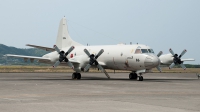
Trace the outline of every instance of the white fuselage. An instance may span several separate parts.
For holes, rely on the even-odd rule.
[[[114,45],[94,46],[75,46],[75,49],[66,57],[70,60],[77,62],[79,62],[79,64],[73,63],[75,68],[77,71],[86,66],[89,62],[89,57],[85,54],[84,49],[87,49],[90,53],[95,55],[102,49],[104,50],[103,54],[97,59],[100,65],[107,69],[122,70],[127,70],[134,71],[146,69],[150,69],[155,67],[159,65],[160,61],[158,57],[153,53],[135,53],[136,49],[149,49],[151,48],[145,45],[141,45],[135,44],[137,45]],[[59,55],[56,51],[45,55],[42,57],[50,58],[52,63],[54,63],[58,60],[59,56]],[[65,47],[67,48],[60,49],[66,52],[69,48],[70,47]]]

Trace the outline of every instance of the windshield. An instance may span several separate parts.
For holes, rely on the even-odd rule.
[[[135,54],[148,53],[154,53],[153,49],[136,49],[135,52]]]
[[[149,53],[154,53],[153,49],[148,49]]]
[[[151,49],[151,53],[154,53],[153,49]]]
[[[141,49],[142,53],[149,53],[147,49]]]

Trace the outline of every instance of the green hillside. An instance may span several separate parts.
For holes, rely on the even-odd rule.
[[[1,44],[0,45],[0,64],[6,64],[6,62],[8,62],[12,64],[15,63],[23,63],[25,62],[21,59],[17,58],[7,58],[7,59],[6,61],[6,57],[5,57],[2,55],[9,54],[23,55],[34,56],[42,56],[47,53],[48,53],[47,51],[39,49],[33,48],[31,48],[25,49],[12,47]]]

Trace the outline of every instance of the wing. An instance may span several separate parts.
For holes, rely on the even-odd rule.
[[[29,58],[32,63],[34,60],[38,60],[40,62],[51,62],[50,58],[39,57],[33,56],[29,56],[19,55],[7,54],[3,56],[9,57],[22,58],[23,58],[26,62]]]
[[[40,49],[48,51],[55,51],[55,49],[53,48],[46,47],[34,45],[28,44],[25,45],[28,46]]]

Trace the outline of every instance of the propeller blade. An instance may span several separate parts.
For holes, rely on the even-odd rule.
[[[59,54],[60,52],[59,48],[55,45],[54,44],[54,48]]]
[[[158,71],[162,72],[161,68],[158,66],[156,67]]]
[[[180,65],[185,71],[186,68],[184,64],[182,62]]]
[[[88,71],[88,69],[92,66],[89,64],[84,68],[84,72]]]
[[[108,78],[109,80],[110,77],[103,67],[102,66],[98,64],[97,66],[101,71],[105,73],[105,74]]]
[[[175,63],[172,63],[169,67],[169,69],[173,68],[175,65]]]
[[[73,46],[71,46],[65,54],[66,56],[76,47]]]
[[[161,50],[157,55],[159,58],[161,56],[163,52]]]
[[[180,59],[187,51],[186,49],[184,50],[183,50],[181,54],[179,56]]]
[[[175,55],[172,49],[170,47],[169,52],[174,56]]]
[[[69,61],[67,62],[66,62],[68,66],[72,68],[73,70],[74,68],[73,64]]]
[[[104,51],[102,48],[95,57],[97,59]]]
[[[60,63],[60,61],[57,61],[53,66],[53,67],[57,67]]]
[[[84,51],[88,56],[89,58],[90,56],[90,54],[87,49],[84,49]]]

